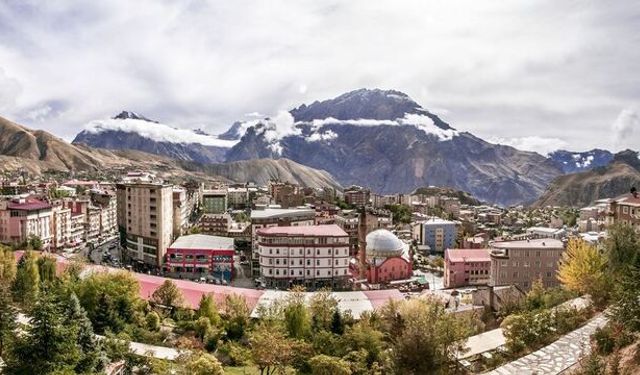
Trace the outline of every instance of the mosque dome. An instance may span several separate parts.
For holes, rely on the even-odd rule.
[[[366,247],[367,257],[373,258],[401,256],[403,252],[405,245],[399,238],[389,231],[385,229],[378,229],[371,232],[366,236]]]

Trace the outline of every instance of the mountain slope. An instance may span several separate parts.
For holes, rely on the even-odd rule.
[[[328,171],[344,186],[355,184],[369,187],[380,194],[408,192],[422,186],[447,186],[469,192],[481,200],[505,205],[535,200],[544,190],[550,181],[563,173],[554,162],[536,153],[521,151],[508,146],[491,144],[468,133],[458,132],[437,116],[429,112],[401,92],[389,90],[370,90],[362,89],[345,94],[333,99],[301,106],[289,112],[292,118],[287,121],[280,119],[258,121],[239,127],[246,129],[239,143],[228,151],[227,160],[232,161],[263,158],[287,158],[308,166]]]
[[[564,173],[574,173],[589,170],[609,164],[613,158],[613,154],[609,151],[600,149],[593,149],[593,150],[582,152],[574,152],[563,150],[558,150],[551,153],[547,156],[551,159],[562,169]]]
[[[614,197],[628,192],[631,187],[640,187],[640,162],[637,152],[627,150],[614,155],[611,163],[606,166],[583,172],[564,175],[553,181],[543,195],[533,205],[539,207],[548,206],[565,206],[584,207],[598,199]]]
[[[77,144],[84,144],[89,146],[110,149],[132,149],[169,157],[175,159],[193,161],[204,163],[220,162],[224,161],[227,150],[237,142],[230,140],[223,140],[200,131],[194,131],[187,129],[176,129],[132,112],[123,111],[112,119],[89,122],[83,131],[76,136],[72,143]]]
[[[0,171],[23,170],[37,176],[45,172],[105,172],[112,171],[117,174],[124,170],[140,169],[156,171],[163,178],[184,178],[189,177],[203,179],[220,178],[236,182],[254,181],[260,183],[267,183],[270,177],[310,187],[329,187],[341,189],[340,185],[326,172],[307,167],[285,159],[279,160],[256,160],[229,164],[214,164],[210,165],[194,162],[176,160],[135,150],[109,150],[70,144],[42,130],[32,130],[0,117]]]

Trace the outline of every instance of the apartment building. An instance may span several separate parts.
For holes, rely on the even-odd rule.
[[[66,246],[70,245],[72,224],[71,223],[71,210],[63,205],[61,201],[52,207],[53,217],[53,236],[52,247],[56,249],[62,249]]]
[[[534,281],[541,279],[545,287],[553,287],[558,285],[557,275],[558,265],[564,250],[564,245],[561,240],[545,238],[527,240],[496,242],[490,243],[491,273],[489,285],[493,286],[510,285],[514,284],[524,290],[530,289]]]
[[[370,198],[370,190],[362,187],[356,186],[352,186],[344,190],[344,198],[345,202],[353,206],[365,206],[369,204]]]
[[[640,196],[636,189],[632,187],[631,192],[614,198],[609,204],[609,213],[612,223],[618,223],[627,224],[633,227],[637,230],[640,230]]]
[[[119,205],[118,210],[118,225],[125,239],[126,254],[133,259],[155,267],[161,267],[167,249],[173,238],[173,225],[174,221],[173,210],[173,187],[167,184],[155,183],[125,183],[116,185],[117,199]]]
[[[315,221],[315,210],[311,209],[292,209],[270,208],[266,208],[261,210],[253,210],[251,211],[252,255],[252,274],[256,277],[260,276],[260,270],[258,246],[258,237],[257,230],[264,228],[283,226],[307,226],[314,225]]]
[[[413,235],[418,244],[429,246],[430,250],[437,253],[444,253],[445,249],[455,247],[457,238],[458,230],[457,231],[458,222],[446,220],[436,217],[429,218],[430,219],[414,223],[413,226]]]
[[[327,287],[339,289],[345,287],[350,276],[349,269],[349,246],[347,233],[335,224],[329,225],[285,226],[261,228],[257,230],[260,274],[268,287],[272,287],[286,289],[295,284],[300,284],[312,289]]]
[[[173,208],[173,233],[174,237],[178,237],[184,234],[186,234],[189,228],[189,218],[191,211],[187,197],[187,192],[185,188],[174,187],[172,192]]]
[[[234,240],[230,238],[200,234],[194,234],[180,237],[168,247],[165,257],[164,271],[177,276],[190,279],[208,278],[211,277],[223,281],[230,282],[233,274],[234,254]]]
[[[52,207],[48,202],[31,197],[26,197],[20,196],[9,200],[0,202],[0,241],[6,243],[23,243],[31,237],[36,236],[42,239],[43,249],[49,249],[53,241],[53,214]]]
[[[454,288],[473,285],[486,285],[490,282],[491,260],[490,254],[488,249],[446,249],[444,259],[444,278],[443,283],[445,288]]]
[[[205,214],[222,214],[227,212],[228,203],[227,190],[226,188],[221,188],[219,189],[212,189],[204,190],[202,194],[202,212]]]

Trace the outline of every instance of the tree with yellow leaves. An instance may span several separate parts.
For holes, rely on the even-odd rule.
[[[601,254],[594,246],[579,238],[571,238],[568,243],[558,270],[558,278],[567,289],[583,294],[590,294],[596,304],[601,306],[606,303],[609,297],[609,280],[607,276],[607,260],[604,254]]]

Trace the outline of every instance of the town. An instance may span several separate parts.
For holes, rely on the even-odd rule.
[[[312,295],[329,293],[339,313],[358,319],[374,312],[390,301],[429,300],[442,305],[447,314],[482,320],[485,327],[477,334],[493,344],[469,337],[470,347],[454,356],[455,367],[475,372],[497,367],[509,344],[503,329],[496,325],[514,305],[530,303],[532,293],[547,294],[558,303],[570,304],[581,317],[590,316],[592,299],[561,291],[561,264],[567,261],[566,249],[570,241],[580,241],[604,253],[608,228],[625,225],[635,228],[640,224],[640,196],[633,186],[627,194],[597,201],[581,209],[554,207],[502,207],[484,204],[468,194],[448,188],[424,187],[409,194],[379,195],[365,187],[351,186],[343,190],[306,188],[293,183],[271,180],[267,186],[211,180],[168,183],[151,172],[131,171],[114,178],[99,180],[72,178],[30,179],[24,176],[6,176],[2,183],[2,200],[0,204],[0,241],[21,256],[24,250],[49,254],[63,268],[80,260],[96,273],[103,269],[125,269],[140,284],[139,297],[151,301],[168,281],[185,300],[184,307],[197,310],[202,298],[211,293],[222,306],[230,293],[245,299],[252,318],[261,317],[262,312],[303,291]]]

